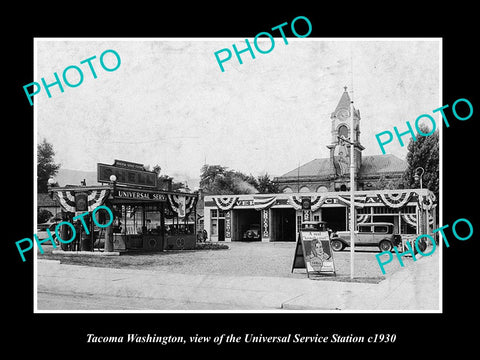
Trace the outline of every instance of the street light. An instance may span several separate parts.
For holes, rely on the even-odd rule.
[[[117,179],[116,175],[112,174],[113,175],[110,175],[109,179],[112,185],[112,189],[113,193],[115,193],[116,187],[116,183]]]
[[[51,178],[49,178],[47,182],[47,186],[50,198],[53,199],[53,191],[52,189],[55,183],[56,183],[55,179]]]
[[[418,167],[414,170],[415,174],[414,176],[415,182],[419,181],[420,183],[420,189],[424,188],[423,187],[422,180],[424,172],[424,169],[422,167]],[[421,170],[421,172],[419,176],[418,171]]]

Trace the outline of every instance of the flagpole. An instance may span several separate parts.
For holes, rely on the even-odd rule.
[[[350,240],[350,279],[354,279],[354,256],[355,246],[354,231],[355,217],[354,194],[354,188],[355,184],[354,179],[354,172],[355,168],[354,157],[354,125],[353,102],[353,93],[352,95],[350,107],[351,118],[350,131],[350,179]]]
[[[351,88],[351,98],[350,111],[351,115],[350,136],[351,145],[350,146],[350,213],[350,237],[351,241],[350,246],[350,279],[353,280],[354,276],[354,262],[355,244],[354,231],[356,216],[355,212],[354,197],[355,180],[354,179],[355,173],[354,150],[355,139],[354,138],[354,127],[353,84],[353,56],[352,47],[350,46]]]

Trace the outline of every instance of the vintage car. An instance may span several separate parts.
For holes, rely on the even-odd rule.
[[[400,247],[402,243],[401,235],[394,233],[394,226],[392,223],[384,222],[378,222],[376,223],[366,223],[358,224],[357,229],[354,233],[355,239],[355,247],[359,246],[378,246],[381,251],[391,251],[394,246]],[[350,246],[350,231],[338,231],[331,234],[331,247],[336,251],[342,251],[346,246]]]
[[[60,243],[56,237],[55,231],[56,225],[61,221],[56,221],[55,219],[51,219],[44,223],[37,224],[37,230],[36,234],[38,239],[41,240],[48,238],[47,228],[52,236],[52,237],[55,241],[57,246]]]
[[[303,221],[301,225],[301,231],[326,231],[326,222],[324,221]]]
[[[243,240],[260,240],[261,238],[261,229],[259,224],[251,224],[244,233],[243,236]]]

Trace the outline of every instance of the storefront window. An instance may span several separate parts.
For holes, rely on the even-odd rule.
[[[211,222],[211,236],[217,236],[218,234],[218,219],[212,219]]]

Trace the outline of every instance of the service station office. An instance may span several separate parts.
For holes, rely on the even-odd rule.
[[[67,246],[61,246],[65,250],[75,250],[92,251],[101,247],[108,252],[115,251],[146,250],[161,251],[171,249],[179,249],[194,248],[196,239],[196,226],[195,226],[197,194],[184,192],[159,189],[157,185],[158,176],[155,172],[149,171],[141,164],[119,160],[115,160],[113,165],[97,163],[97,181],[103,185],[96,186],[77,186],[53,187],[49,189],[61,206],[63,220],[72,221],[74,217],[88,211],[89,215],[84,218],[91,231],[88,235],[79,225],[77,233],[77,239]],[[103,229],[94,228],[94,223],[89,217],[95,208],[101,205],[109,207],[114,215],[113,224]],[[96,211],[97,221],[102,225],[102,211]],[[61,238],[69,238],[67,234]]]
[[[260,194],[205,196],[204,221],[204,227],[209,232],[209,236],[212,241],[245,241],[244,234],[252,225],[260,228],[261,237],[260,241],[266,242],[277,241],[296,241],[296,235],[304,221],[327,221],[327,227],[335,231],[349,230],[349,220],[350,192],[337,192]],[[394,190],[377,190],[355,191],[354,201],[356,217],[356,225],[371,222],[389,222],[394,224],[394,231],[406,238],[413,237],[417,234],[431,233],[437,223],[435,207],[437,202],[434,195],[429,189],[396,189]]]

